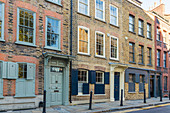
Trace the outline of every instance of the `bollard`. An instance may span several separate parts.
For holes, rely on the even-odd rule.
[[[162,101],[162,90],[160,88],[160,101]]]
[[[123,89],[121,89],[121,99],[120,106],[123,106]]]
[[[41,113],[46,113],[46,90],[44,90],[44,94],[43,103],[43,112]]]
[[[146,103],[146,89],[144,87],[144,103]]]
[[[90,93],[90,97],[89,106],[89,110],[92,110],[92,92],[93,94],[92,90]]]
[[[170,90],[169,92],[169,101],[170,99]]]

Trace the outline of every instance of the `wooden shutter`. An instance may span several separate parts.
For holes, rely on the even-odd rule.
[[[95,92],[93,93],[98,94],[105,94],[105,84],[95,84]]]
[[[83,83],[83,94],[89,94],[89,83]]]
[[[148,76],[146,74],[145,76],[144,80],[145,78],[145,83],[148,83]]]
[[[96,71],[91,71],[93,70],[89,71],[89,83],[94,84],[96,83]]]
[[[3,96],[3,79],[0,79],[0,98],[4,97]]]
[[[8,62],[7,65],[7,78],[10,79],[17,79],[18,77],[18,64],[13,62]]]
[[[136,79],[136,83],[139,83],[140,81],[140,75],[138,74],[137,73],[135,77]]]
[[[72,78],[71,76],[72,80],[72,87],[71,85],[72,91],[72,95],[78,95],[78,70],[76,69],[72,69]]]
[[[125,82],[127,82],[128,84],[129,80],[129,73],[126,72],[125,77]]]
[[[104,82],[105,84],[109,84],[110,78],[109,80],[110,76],[110,73],[109,72],[105,72],[104,75]]]
[[[26,84],[25,82],[26,86],[25,84],[27,90],[25,92],[27,97],[35,96],[35,80],[26,80]]]
[[[27,79],[29,80],[33,80],[35,77],[36,65],[31,63],[27,63]]]
[[[17,79],[16,82],[16,91],[15,96],[18,97],[24,97],[25,95],[25,91],[27,90],[25,86],[25,79]]]
[[[7,78],[7,62],[3,62],[2,67],[2,78]]]

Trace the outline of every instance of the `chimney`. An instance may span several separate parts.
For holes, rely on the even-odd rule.
[[[160,4],[162,4],[162,0],[160,0]]]
[[[157,2],[154,2],[154,9],[157,5]]]

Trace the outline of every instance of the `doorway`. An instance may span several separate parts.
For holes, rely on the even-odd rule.
[[[114,77],[114,95],[115,101],[118,101],[119,100],[119,96],[120,86],[120,72],[115,72]]]

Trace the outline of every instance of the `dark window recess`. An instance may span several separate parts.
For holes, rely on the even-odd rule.
[[[139,87],[139,91],[142,92],[144,91],[144,86],[145,76],[143,75],[138,76],[140,77]]]
[[[129,74],[129,92],[135,92],[135,83],[136,77],[135,79],[135,74]]]
[[[129,43],[129,61],[131,62],[135,62],[135,58],[134,53],[135,55],[134,47],[134,43]]]

